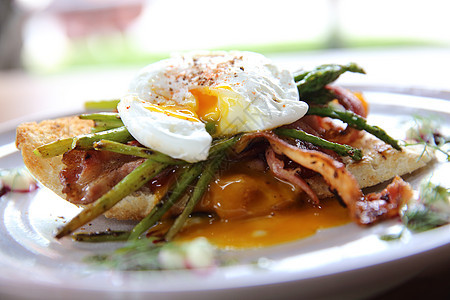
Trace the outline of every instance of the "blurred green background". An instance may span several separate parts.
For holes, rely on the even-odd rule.
[[[203,0],[132,0],[128,1],[108,0],[0,0],[0,69],[22,68],[35,73],[55,73],[80,68],[130,66],[141,66],[168,56],[174,52],[204,49],[232,49],[256,51],[265,54],[303,52],[327,49],[364,47],[368,48],[389,47],[393,48],[413,46],[450,47],[450,19],[447,15],[450,0],[415,1],[395,0],[364,1],[360,0],[288,0],[266,1],[244,0],[211,1]]]

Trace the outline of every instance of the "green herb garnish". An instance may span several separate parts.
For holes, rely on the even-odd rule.
[[[400,213],[403,226],[402,230],[398,233],[381,235],[380,239],[387,241],[397,240],[402,237],[406,229],[416,232],[422,232],[442,226],[450,223],[450,190],[439,185],[437,185],[428,181],[422,183],[420,186],[418,199],[412,199],[404,205]]]
[[[109,269],[115,269],[125,271],[139,271],[156,270],[179,269],[188,269],[211,268],[217,263],[215,248],[209,244],[205,238],[198,238],[189,242],[179,243],[171,242],[163,243],[155,238],[148,238],[128,242],[122,247],[117,249],[111,253],[88,256],[85,261],[101,267],[105,267]]]
[[[420,232],[444,225],[450,222],[450,190],[439,185],[436,185],[430,182],[426,182],[421,185],[419,196],[419,201],[408,203],[401,215],[402,221],[408,229],[418,232]]]
[[[440,132],[441,120],[435,116],[431,116],[427,117],[418,115],[414,115],[413,120],[414,124],[407,130],[406,139],[409,141],[404,144],[407,146],[421,144],[425,146],[424,151],[429,147],[444,154],[446,156],[446,160],[450,162],[450,150],[444,148],[444,146],[450,143],[450,137],[444,135]]]

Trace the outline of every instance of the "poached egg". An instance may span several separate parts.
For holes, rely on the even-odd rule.
[[[143,145],[172,157],[190,162],[206,160],[213,137],[231,135],[240,133],[271,129],[294,122],[304,116],[308,108],[307,104],[299,100],[299,94],[292,75],[289,71],[280,69],[261,54],[235,51],[233,52],[216,52],[194,53],[180,55],[151,64],[141,70],[130,84],[129,92],[122,98],[118,105],[119,115],[132,136]],[[215,130],[207,131],[206,124]]]

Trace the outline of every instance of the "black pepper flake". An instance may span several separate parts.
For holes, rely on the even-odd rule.
[[[385,201],[390,202],[390,199],[389,194],[383,194],[380,198],[380,199]]]

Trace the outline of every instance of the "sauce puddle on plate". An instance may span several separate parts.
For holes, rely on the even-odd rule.
[[[342,225],[351,222],[347,209],[343,208],[335,198],[321,201],[320,207],[305,203],[293,206],[288,209],[281,210],[273,213],[271,215],[247,219],[227,220],[218,220],[206,218],[199,218],[198,223],[194,222],[185,228],[179,235],[177,240],[188,240],[202,236],[207,238],[213,244],[220,248],[227,249],[240,249],[261,247],[274,245],[289,242],[310,236],[316,233],[318,230]]]
[[[239,249],[263,247],[289,242],[313,235],[319,230],[345,224],[351,222],[347,209],[341,206],[337,200],[332,198],[321,200],[317,206],[305,199],[305,193],[292,185],[276,178],[268,171],[263,168],[258,169],[257,161],[246,161],[237,163],[233,163],[220,174],[210,185],[202,200],[197,204],[193,218],[189,218],[182,231],[177,234],[176,240],[183,241],[189,240],[199,237],[206,237],[211,243],[220,248],[227,249]],[[177,213],[167,216],[161,223],[150,230],[149,235],[164,236]]]

